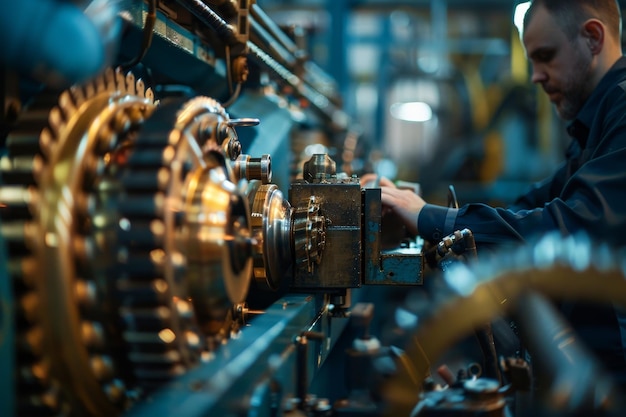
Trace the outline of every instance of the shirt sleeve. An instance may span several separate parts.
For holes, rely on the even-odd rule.
[[[558,194],[557,185],[558,183],[563,184],[566,172],[566,166],[564,162],[553,175],[543,180],[532,185],[528,192],[516,199],[514,203],[508,207],[511,210],[515,211],[540,207],[555,198]]]
[[[597,111],[602,120],[595,121],[589,137],[590,144],[583,151],[583,163],[559,188],[558,195],[550,199],[551,194],[565,172],[562,166],[550,180],[539,184],[509,208],[496,208],[483,204],[467,204],[456,210],[428,204],[421,211],[418,220],[418,232],[426,240],[434,241],[455,231],[467,228],[471,230],[477,243],[500,243],[529,240],[549,231],[558,230],[565,234],[573,234],[585,230],[591,237],[610,244],[623,244],[626,239],[626,98],[621,88],[615,88]]]

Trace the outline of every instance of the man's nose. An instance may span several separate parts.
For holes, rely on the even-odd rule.
[[[534,83],[541,83],[547,80],[548,79],[547,75],[544,71],[539,68],[533,66],[531,80]]]

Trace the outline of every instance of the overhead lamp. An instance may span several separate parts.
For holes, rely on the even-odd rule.
[[[433,116],[433,112],[431,106],[424,102],[399,102],[391,105],[390,112],[393,117],[399,120],[414,122],[425,122],[431,120]]]

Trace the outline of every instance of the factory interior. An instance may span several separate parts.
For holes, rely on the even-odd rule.
[[[551,301],[563,299],[626,306],[623,252],[581,236],[544,235],[537,241],[497,250],[474,244],[472,230],[462,229],[434,243],[413,235],[396,216],[385,215],[379,181],[382,176],[421,195],[426,202],[455,208],[471,202],[506,207],[536,182],[550,175],[563,159],[570,138],[547,95],[531,79],[531,69],[519,33],[527,2],[512,0],[36,0],[0,1],[0,100],[0,269],[0,415],[6,417],[166,417],[379,416],[436,417],[626,416],[623,396],[593,354],[576,338]],[[374,183],[361,183],[369,172],[378,176]]]

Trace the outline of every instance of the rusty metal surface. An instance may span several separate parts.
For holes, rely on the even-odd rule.
[[[319,264],[314,265],[312,271],[296,265],[292,287],[313,289],[320,288],[332,289],[337,288],[352,288],[360,286],[361,266],[361,190],[357,179],[333,180],[313,184],[305,182],[299,182],[292,184],[289,193],[289,200],[294,203],[308,200],[310,196],[315,196],[319,205],[319,215],[325,218],[325,245]]]

